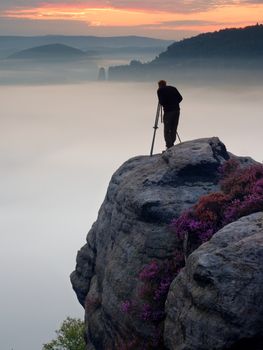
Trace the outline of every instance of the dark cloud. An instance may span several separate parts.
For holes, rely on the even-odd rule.
[[[70,4],[74,6],[83,5],[98,7],[110,6],[117,8],[129,8],[147,10],[158,10],[182,13],[206,11],[215,8],[228,5],[251,4],[263,4],[263,0],[238,0],[240,1],[232,0],[161,0],[143,0],[145,1],[137,0],[65,0],[47,0],[43,1],[39,0],[1,0],[0,6],[0,10],[10,9],[16,7],[34,7],[45,4],[59,5],[60,4]]]
[[[131,7],[141,9],[147,9],[167,11],[182,13],[206,11],[211,9],[228,5],[257,4],[263,4],[263,0],[238,0],[240,1],[232,0],[161,0],[143,0],[145,1],[137,0],[113,0],[107,2],[114,6],[122,8],[127,8]]]
[[[125,8],[132,7],[142,9],[147,9],[167,11],[180,13],[183,12],[193,12],[204,11],[214,7],[221,6],[222,4],[229,3],[229,1],[219,0],[212,0],[208,1],[200,0],[162,0],[164,1],[156,0],[143,0],[145,1],[136,0],[132,1],[132,6],[131,5],[131,1],[127,0],[113,0],[109,2],[115,6]]]
[[[100,0],[1,0],[0,5],[0,10],[14,9],[17,8],[27,8],[43,6],[50,4],[56,6],[54,5],[59,5],[63,4],[68,5],[70,4],[74,6],[82,5],[87,4],[87,6],[99,6],[97,5],[103,6],[108,1]]]
[[[72,21],[58,20],[54,20],[44,21],[23,19],[11,18],[6,18],[0,17],[0,31],[1,35],[43,35],[50,34],[73,35],[79,35],[80,33],[84,35],[88,33],[89,29],[89,25],[87,22],[71,20]]]

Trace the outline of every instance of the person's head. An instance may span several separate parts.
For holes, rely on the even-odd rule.
[[[158,84],[159,88],[162,88],[166,86],[167,84],[168,83],[164,80],[160,80],[159,82],[158,80]]]

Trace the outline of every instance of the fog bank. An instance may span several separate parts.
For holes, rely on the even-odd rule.
[[[2,286],[0,301],[1,315],[0,336],[2,349],[35,350],[54,336],[54,331],[66,316],[83,317],[83,312],[70,286],[69,275],[74,268],[77,250],[85,243],[85,236],[95,219],[106,192],[108,183],[113,172],[130,157],[149,154],[157,104],[155,83],[112,83],[106,82],[74,85],[19,86],[0,87],[1,119],[0,157],[2,166],[0,206],[2,214],[0,218],[1,239],[0,246]],[[228,150],[238,155],[249,155],[262,162],[262,105],[263,89],[258,86],[216,85],[193,86],[182,81],[177,87],[184,98],[181,107],[181,117],[178,131],[183,141],[203,137],[218,136],[226,145]],[[157,132],[156,142],[154,151],[160,153],[164,148],[161,125]]]

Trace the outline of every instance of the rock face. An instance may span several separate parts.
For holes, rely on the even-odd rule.
[[[171,285],[166,304],[167,316],[165,322],[165,342],[168,348],[176,350],[247,349],[263,349],[263,216],[263,212],[244,217],[233,223],[226,226],[212,237],[210,241],[204,244],[189,256],[185,267]]]
[[[177,217],[186,209],[193,206],[201,196],[218,190],[218,167],[231,157],[225,147],[218,138],[213,137],[183,143],[173,147],[161,155],[136,157],[123,164],[112,177],[104,202],[100,210],[96,221],[87,236],[87,242],[78,253],[76,270],[71,274],[71,282],[80,302],[85,308],[85,315],[87,344],[87,349],[109,350],[126,349],[146,349],[143,344],[153,337],[156,328],[149,322],[145,322],[132,314],[124,314],[120,304],[127,300],[132,303],[138,302],[138,291],[140,287],[138,276],[143,266],[153,260],[160,261],[172,259],[175,249],[183,249],[176,237],[169,229],[170,220]],[[171,307],[170,320],[166,322],[167,346],[174,349],[194,349],[194,347],[173,347],[173,324],[177,312],[172,308],[173,298],[171,293],[168,300]],[[251,163],[251,158],[238,158],[241,163],[247,164]],[[129,345],[135,337],[141,346]]]

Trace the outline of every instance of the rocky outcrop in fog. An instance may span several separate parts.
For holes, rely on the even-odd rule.
[[[223,349],[242,339],[242,333],[245,338],[262,336],[257,331],[260,324],[254,326],[262,314],[261,307],[256,310],[255,304],[262,301],[259,292],[263,277],[258,268],[263,261],[259,243],[262,232],[259,213],[229,225],[215,235],[209,243],[205,243],[187,259],[186,266],[173,281],[167,281],[163,290],[172,283],[169,291],[164,314],[164,299],[157,297],[158,292],[165,298],[167,293],[159,289],[155,299],[158,304],[158,309],[150,310],[143,281],[153,274],[161,266],[165,266],[161,273],[165,275],[169,269],[175,254],[184,256],[185,250],[184,244],[169,227],[171,220],[178,217],[187,209],[193,207],[202,196],[218,191],[220,174],[219,169],[230,157],[238,160],[243,167],[255,163],[249,158],[239,158],[228,153],[223,143],[217,137],[184,142],[161,154],[152,157],[146,156],[136,157],[123,164],[112,177],[104,202],[101,207],[97,219],[87,236],[87,242],[78,253],[76,269],[71,275],[71,281],[79,301],[85,309],[87,349],[115,349],[196,349]],[[258,312],[246,322],[238,319],[238,309],[241,315]],[[210,339],[205,332],[211,328]],[[244,302],[250,290],[252,296]],[[253,245],[258,245],[257,250],[253,251]],[[229,237],[228,243],[225,237]]]

